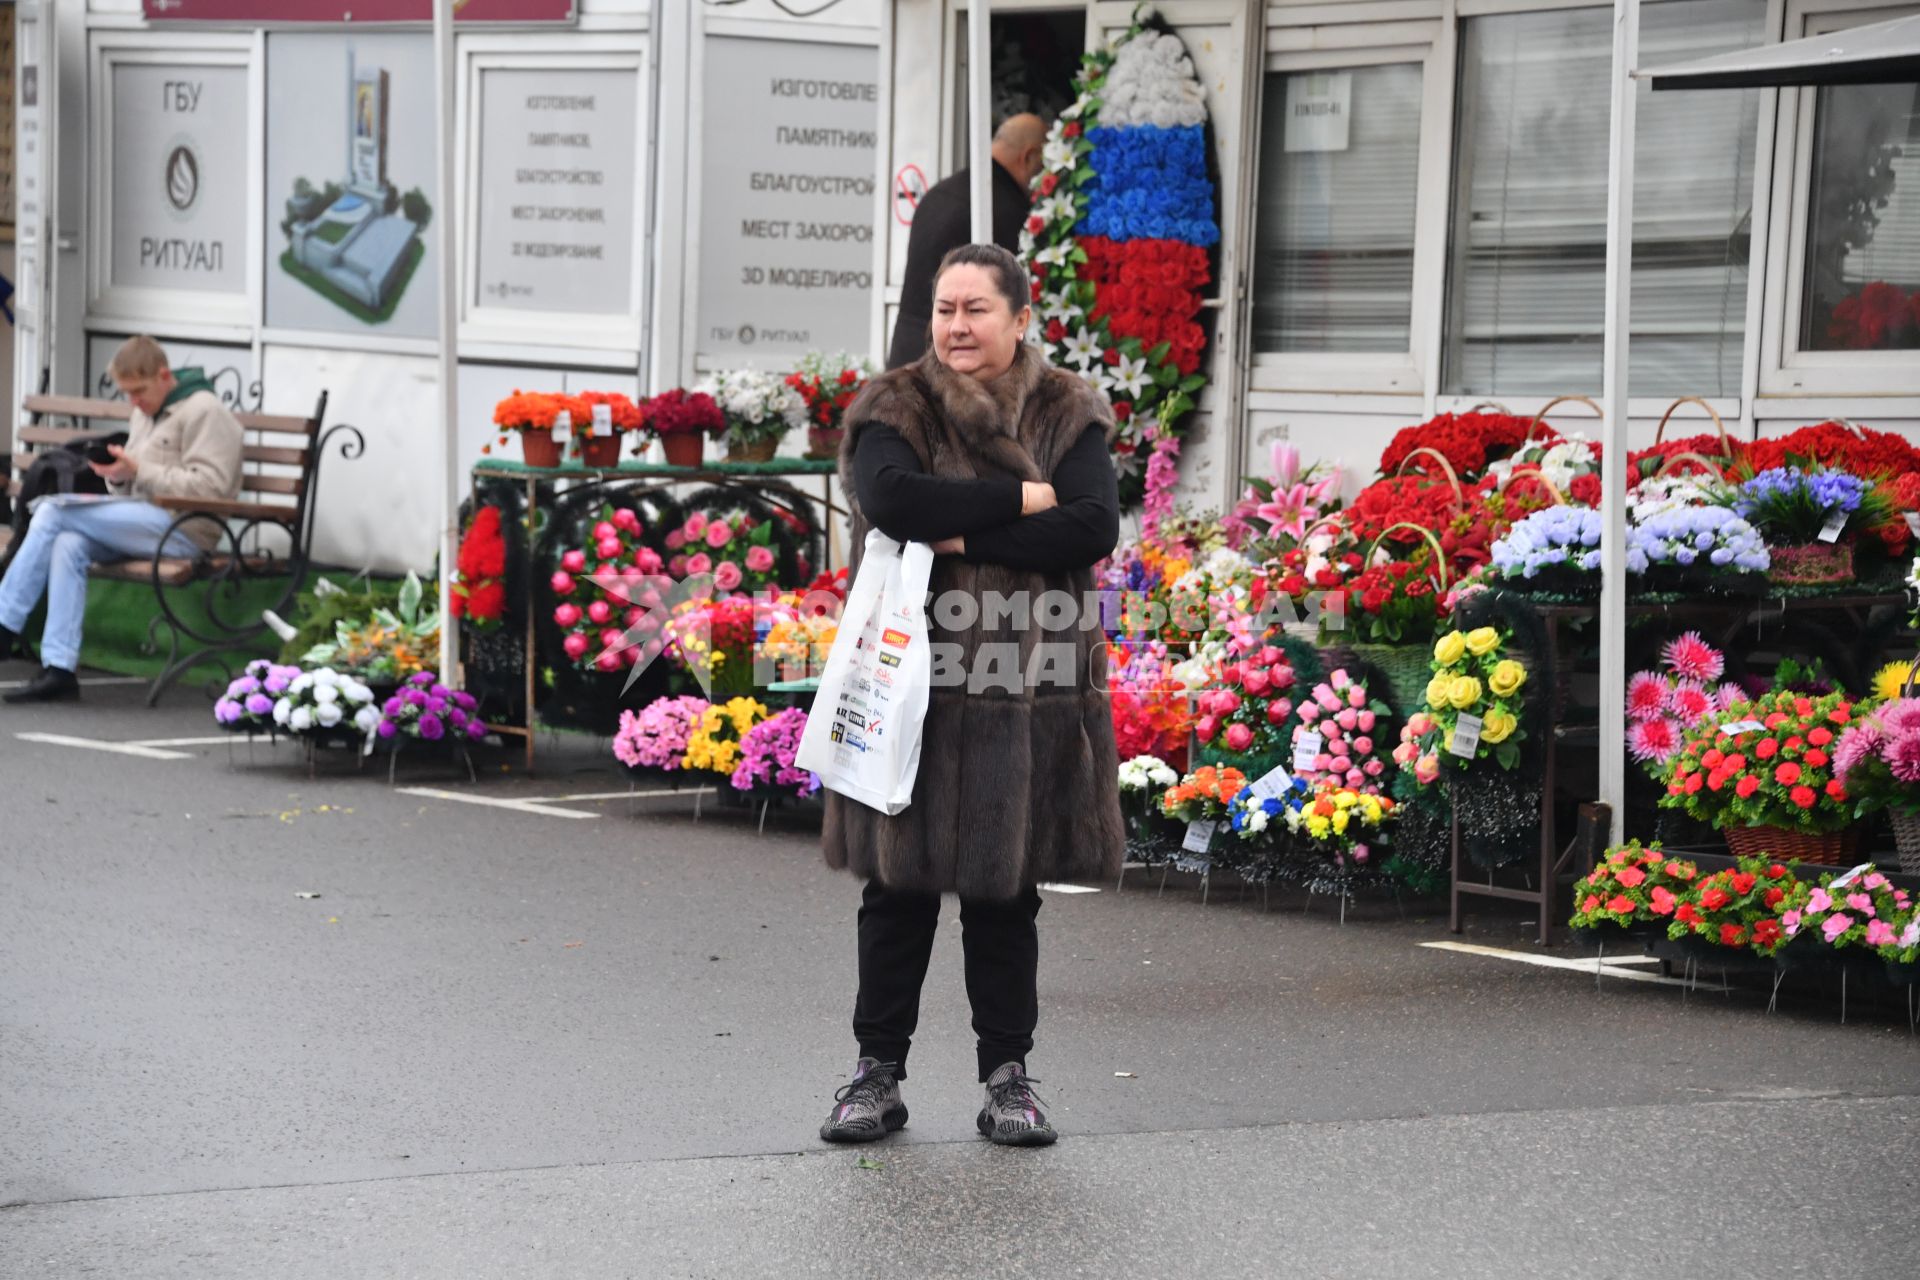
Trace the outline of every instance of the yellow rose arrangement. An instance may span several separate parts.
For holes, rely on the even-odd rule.
[[[1448,769],[1460,770],[1488,758],[1508,770],[1518,766],[1521,743],[1527,737],[1521,721],[1530,673],[1522,660],[1504,655],[1508,638],[1498,626],[1484,626],[1466,630],[1454,630],[1440,637],[1434,647],[1433,675],[1425,691],[1428,711],[1415,719],[1421,731],[1403,743],[1403,753],[1408,759],[1431,759]],[[1455,730],[1463,714],[1480,718],[1481,726],[1477,745],[1469,758],[1453,751]],[[1437,780],[1441,769],[1429,769],[1415,776],[1422,786]]]
[[[706,709],[697,728],[690,736],[682,768],[708,770],[730,778],[739,762],[741,740],[752,727],[769,716],[769,709],[757,700],[746,697],[736,697],[724,703],[716,703]]]

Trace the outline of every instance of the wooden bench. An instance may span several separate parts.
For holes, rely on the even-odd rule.
[[[214,531],[213,548],[194,557],[163,556],[93,565],[92,577],[151,584],[161,609],[149,629],[149,651],[160,651],[160,630],[166,630],[166,664],[147,692],[150,707],[187,669],[210,660],[231,672],[230,655],[260,656],[268,625],[257,606],[240,616],[230,616],[240,598],[239,585],[250,579],[284,576],[287,582],[270,609],[284,613],[305,583],[309,565],[320,460],[338,435],[340,456],[352,460],[365,450],[359,429],[342,423],[322,430],[328,395],[323,391],[310,418],[239,411],[235,416],[243,430],[241,493],[233,500],[162,498],[156,504],[177,514],[167,533]],[[22,401],[29,422],[17,428],[9,493],[19,498],[21,481],[37,453],[124,431],[132,410],[122,401],[36,394]],[[172,591],[199,585],[199,611],[183,618]]]

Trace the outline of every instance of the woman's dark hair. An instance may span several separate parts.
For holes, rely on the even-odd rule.
[[[1014,254],[996,244],[969,243],[950,250],[941,261],[935,274],[933,292],[937,294],[939,281],[950,268],[963,265],[983,267],[992,274],[997,291],[1007,302],[1010,312],[1016,314],[1030,302],[1028,274]]]

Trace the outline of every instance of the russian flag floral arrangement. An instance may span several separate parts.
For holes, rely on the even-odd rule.
[[[1149,519],[1170,507],[1184,420],[1207,379],[1199,372],[1207,337],[1198,321],[1204,288],[1212,281],[1211,253],[1220,240],[1210,168],[1205,98],[1186,48],[1147,5],[1141,5],[1128,32],[1112,45],[1084,56],[1076,100],[1056,121],[1046,143],[1033,212],[1022,234],[1021,253],[1033,272],[1034,321],[1055,365],[1072,368],[1111,398],[1120,428],[1114,444],[1124,504],[1145,501]]]

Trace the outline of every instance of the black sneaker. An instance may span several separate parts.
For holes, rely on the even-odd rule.
[[[20,688],[6,693],[3,699],[8,704],[77,700],[80,695],[80,685],[74,673],[60,668],[43,667],[40,673]]]
[[[836,1106],[820,1130],[821,1139],[830,1142],[865,1142],[880,1139],[907,1125],[908,1115],[897,1077],[898,1064],[863,1056],[857,1061],[853,1081],[836,1092]]]
[[[996,1144],[1018,1146],[1048,1145],[1056,1141],[1058,1135],[1047,1119],[1041,1103],[1030,1087],[1040,1082],[1027,1076],[1022,1064],[1010,1061],[997,1069],[986,1082],[987,1100],[977,1118],[977,1126],[981,1134]]]
[[[27,661],[36,661],[36,653],[24,638],[7,628],[0,625],[0,661],[16,659]]]

